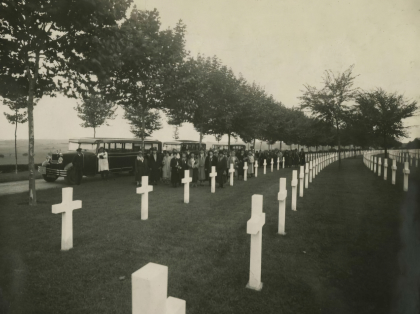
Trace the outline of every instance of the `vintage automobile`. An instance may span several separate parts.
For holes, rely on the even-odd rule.
[[[75,184],[75,174],[72,162],[73,158],[77,154],[76,149],[81,148],[84,162],[83,167],[83,175],[88,176],[95,176],[98,172],[98,160],[97,156],[99,147],[104,147],[108,154],[109,168],[110,172],[125,172],[123,171],[133,172],[136,157],[142,146],[142,140],[138,138],[129,139],[127,138],[82,138],[78,139],[69,139],[68,153],[58,153],[52,154],[51,159],[45,161],[37,170],[43,175],[44,180],[48,182],[54,182],[59,177],[64,177],[68,184]],[[162,153],[162,142],[149,138],[145,138],[145,151],[150,150],[152,148],[156,148],[158,152]]]

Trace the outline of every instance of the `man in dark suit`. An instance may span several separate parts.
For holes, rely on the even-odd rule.
[[[83,169],[84,157],[82,153],[82,149],[80,148],[76,149],[77,153],[73,159],[72,162],[74,168],[75,174],[75,180],[77,185],[80,185],[81,183],[82,178],[83,174]]]
[[[160,157],[157,153],[157,152],[156,148],[153,148],[152,153],[149,158],[148,160],[148,164],[150,171],[150,180],[152,185],[157,185],[159,181],[160,177],[160,170],[162,167],[162,161]]]
[[[142,183],[142,176],[148,176],[149,174],[149,169],[147,159],[144,158],[143,155],[142,151],[140,151],[139,150],[138,155],[135,161],[135,179],[138,187],[140,187]]]
[[[299,154],[299,159],[300,165],[305,165],[305,153],[303,148],[302,148]]]
[[[217,164],[216,171],[217,169],[217,179],[219,182],[219,187],[223,188],[224,178],[224,172],[226,171],[227,167],[227,159],[228,158],[224,157],[223,152],[220,152],[219,154],[219,158]]]
[[[205,160],[205,168],[206,178],[209,182],[209,186],[211,183],[211,181],[209,175],[212,171],[212,166],[216,166],[217,168],[217,158],[213,155],[213,151],[209,151],[208,155]]]

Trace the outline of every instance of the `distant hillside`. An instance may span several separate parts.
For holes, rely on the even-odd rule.
[[[35,139],[35,163],[40,163],[45,160],[46,155],[49,153],[55,152],[58,150],[64,152],[68,150],[68,139],[61,140]],[[14,164],[15,162],[14,140],[0,140],[0,155],[3,155],[5,157],[0,158],[0,165],[9,164]],[[27,155],[23,155],[28,153],[28,140],[18,139],[17,142],[18,160],[18,164],[27,164],[28,159]]]

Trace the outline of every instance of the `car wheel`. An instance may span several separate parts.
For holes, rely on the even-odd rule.
[[[68,185],[72,185],[76,184],[76,175],[74,167],[72,165],[66,169],[67,171],[67,176],[65,177],[65,181]]]
[[[42,175],[45,181],[48,182],[53,182],[57,180],[58,176],[48,176],[44,174]]]

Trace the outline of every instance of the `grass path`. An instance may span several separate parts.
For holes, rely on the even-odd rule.
[[[51,214],[51,205],[61,203],[61,189],[38,191],[38,199],[42,201],[35,209],[23,204],[27,193],[0,197],[0,301],[0,309],[8,307],[11,313],[131,313],[131,274],[150,261],[169,266],[168,295],[187,300],[187,313],[386,313],[409,301],[401,299],[401,291],[408,286],[399,270],[404,249],[414,250],[400,241],[400,225],[409,224],[411,232],[418,232],[418,226],[405,218],[416,217],[418,223],[418,198],[411,199],[412,208],[410,217],[402,215],[405,195],[401,188],[384,181],[368,170],[359,158],[344,160],[339,171],[337,162],[328,166],[316,177],[302,199],[298,198],[296,213],[290,210],[292,169],[269,172],[247,182],[235,182],[235,186],[216,190],[216,194],[211,194],[209,187],[190,188],[190,204],[183,204],[183,190],[160,185],[149,195],[149,221],[140,221],[140,197],[136,195],[132,177],[123,176],[108,182],[90,182],[74,187],[74,198],[83,200],[83,208],[74,212],[74,249],[60,253],[61,216]],[[246,222],[250,218],[252,194],[263,194],[266,223],[263,229],[262,278],[264,287],[261,293],[245,289],[249,271],[249,237],[246,233]],[[277,235],[278,213],[277,193],[280,176],[288,178],[288,192],[286,223],[286,236]],[[419,181],[413,170],[412,187]]]

